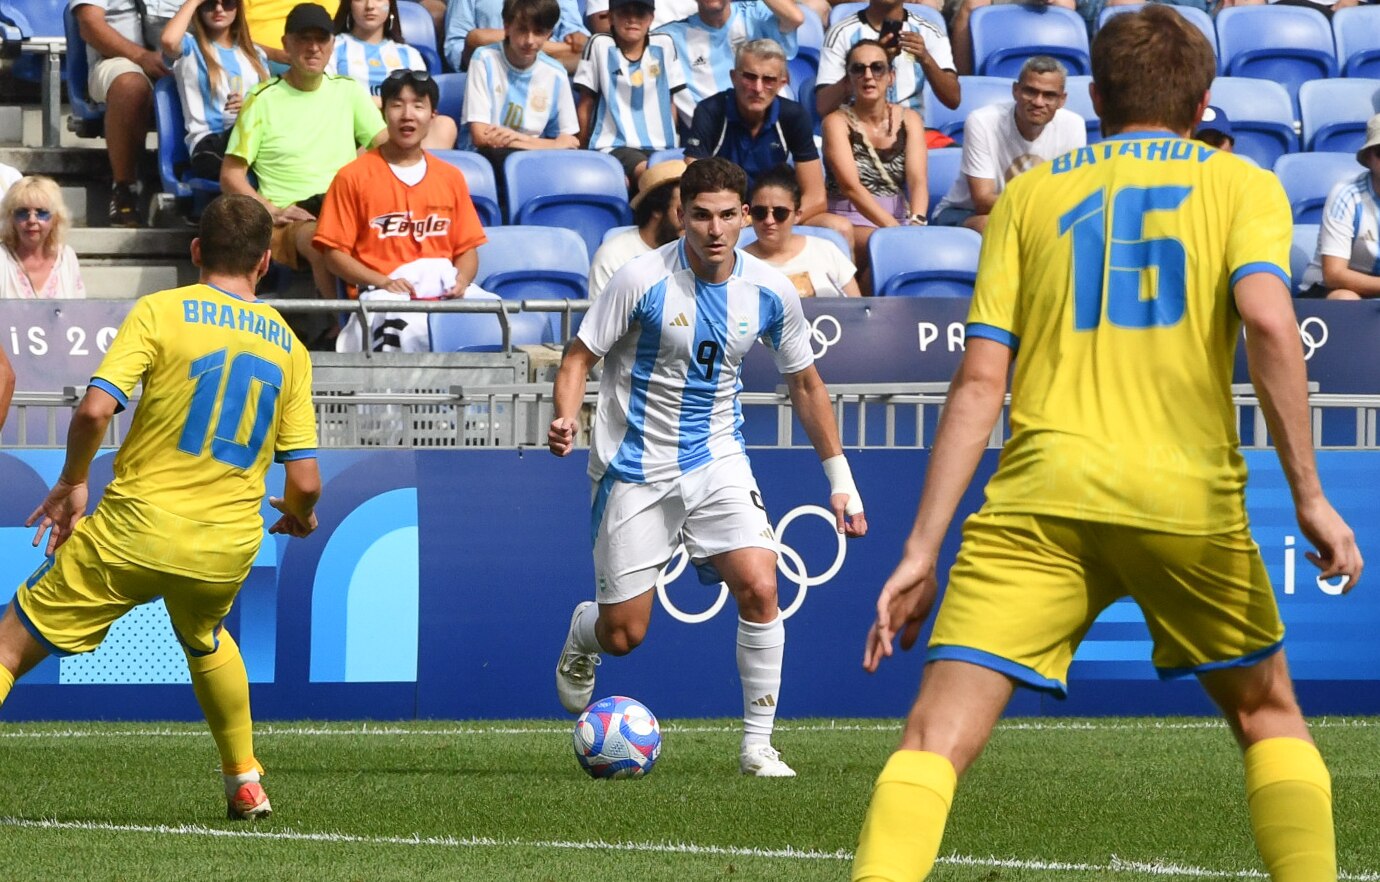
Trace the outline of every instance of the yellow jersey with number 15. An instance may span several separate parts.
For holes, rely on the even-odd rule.
[[[1230,386],[1241,322],[1231,292],[1236,280],[1259,271],[1277,275],[1287,287],[1292,220],[1288,201],[1276,177],[1237,157],[1165,132],[1137,132],[1072,151],[1015,178],[997,202],[986,230],[967,334],[1003,342],[1016,351],[1010,414],[1011,434],[987,490],[988,511],[1044,514],[1186,534],[1218,533],[1243,527],[1246,469],[1238,448]]]
[[[202,284],[145,295],[134,304],[90,384],[116,397],[122,410],[141,381],[143,388],[131,427],[115,459],[114,475],[92,519],[92,536],[109,553],[154,569],[211,581],[240,581],[246,576],[260,545],[265,474],[271,461],[315,457],[317,442],[308,353],[275,308]]]

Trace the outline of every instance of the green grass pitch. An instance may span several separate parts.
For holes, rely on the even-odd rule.
[[[775,741],[801,775],[795,780],[748,780],[736,774],[737,723],[729,721],[664,721],[664,752],[653,775],[641,780],[592,782],[576,766],[566,721],[516,723],[260,724],[256,741],[276,815],[254,825],[226,822],[213,744],[202,726],[175,724],[0,724],[0,880],[514,880],[844,880],[872,781],[896,741],[897,721],[786,721]],[[1263,878],[1248,832],[1239,754],[1224,727],[1212,720],[1008,720],[959,790],[935,882],[1130,882],[1134,880]],[[1339,858],[1344,880],[1380,880],[1380,719],[1318,719],[1315,732],[1334,776]]]

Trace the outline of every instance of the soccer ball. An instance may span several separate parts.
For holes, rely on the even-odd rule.
[[[581,767],[594,778],[642,777],[651,771],[660,753],[661,739],[659,724],[650,710],[636,700],[622,696],[610,696],[590,704],[576,721],[573,733],[574,750]]]

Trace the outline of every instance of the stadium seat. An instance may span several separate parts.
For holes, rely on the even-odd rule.
[[[155,123],[158,134],[158,165],[163,191],[172,194],[179,200],[196,200],[189,213],[199,217],[201,207],[221,192],[219,181],[192,177],[188,168],[189,154],[186,144],[186,127],[175,78],[170,76],[161,78],[154,85],[154,98]]]
[[[684,148],[677,147],[652,152],[648,157],[647,164],[649,168],[653,166],[664,162],[683,159],[684,157]]]
[[[1289,199],[1295,223],[1319,223],[1327,196],[1337,183],[1355,178],[1365,171],[1356,161],[1354,153],[1341,153],[1300,153],[1283,155],[1276,162],[1273,168]]]
[[[1303,275],[1310,263],[1316,251],[1319,234],[1319,225],[1314,222],[1294,225],[1290,254],[1290,264],[1292,291],[1296,296],[1301,290]]]
[[[430,49],[433,54],[438,53],[435,24],[431,15],[422,4],[413,0],[399,0],[398,7],[403,42],[413,47]]]
[[[817,67],[825,37],[825,27],[813,10],[803,6],[801,8],[805,21],[796,32],[798,43],[797,58],[807,58]]]
[[[906,3],[905,7],[908,12],[913,13],[931,22],[943,33],[947,34],[947,24],[941,13],[933,7],[919,3]],[[830,12],[828,25],[831,27],[843,19],[855,14],[867,6],[868,2],[858,2],[854,1],[835,4]]]
[[[508,156],[504,164],[508,216],[510,223],[562,227],[576,232],[586,244],[586,257],[593,256],[607,228],[632,223],[623,168],[611,155],[587,150],[518,151]]]
[[[851,262],[854,257],[850,243],[837,231],[829,228],[809,226],[798,224],[794,228],[794,232],[804,235],[825,240],[833,243]]]
[[[460,150],[438,150],[430,152],[437,157],[459,168],[464,175],[474,205],[482,225],[486,228],[499,226],[503,222],[499,206],[497,188],[492,168],[487,159],[475,152]]]
[[[1092,78],[1086,75],[1068,76],[1066,83],[1067,98],[1065,108],[1083,117],[1086,125],[1088,143],[1096,143],[1102,139],[1099,119],[1095,111],[1089,90]],[[1124,7],[1110,7],[1118,9]]]
[[[1062,62],[1072,75],[1091,74],[1087,25],[1075,11],[1053,6],[1011,4],[979,7],[973,11],[970,21],[975,71],[980,75],[1015,77],[1024,61],[1035,55],[1048,55]]]
[[[1280,83],[1241,77],[1217,77],[1211,86],[1211,102],[1225,110],[1232,123],[1236,140],[1235,151],[1252,159],[1262,168],[1272,168],[1278,156],[1298,150],[1298,139],[1294,129],[1293,101]]]
[[[523,226],[513,225],[486,230],[488,241],[478,249],[479,271],[476,280],[480,287],[506,299],[582,299],[586,298],[589,261],[579,233],[566,228],[529,225]]]
[[[1363,78],[1340,78],[1306,82],[1299,89],[1299,101],[1303,149],[1310,151],[1337,151],[1354,153],[1365,141],[1366,122],[1380,109],[1380,80]]]
[[[89,69],[85,43],[82,39],[72,9],[68,6],[63,13],[63,17],[67,46],[65,57],[65,70],[71,114],[68,124],[69,130],[82,137],[103,137],[105,108],[104,104],[94,103],[90,98],[88,88],[88,77]]]
[[[443,63],[440,55],[435,49],[425,46],[415,46],[414,48],[421,56],[427,71],[434,76],[439,75],[443,69]]]
[[[957,179],[960,172],[962,152],[961,148],[951,147],[932,150],[928,151],[927,172],[929,197],[927,211],[927,216],[931,215],[939,202],[948,192]]]
[[[869,238],[868,247],[876,296],[970,297],[973,292],[982,237],[974,231],[959,227],[902,226],[877,229]]]
[[[467,73],[443,73],[433,77],[438,85],[439,97],[437,111],[454,119],[458,127],[465,128],[462,121],[463,105],[466,89]]]
[[[0,23],[9,23],[16,28],[23,39],[61,37],[65,35],[63,12],[67,4],[66,0],[0,0]],[[42,77],[43,57],[39,54],[21,54],[13,63],[9,71],[10,75],[19,80],[38,83]]]
[[[924,116],[927,127],[936,129],[953,139],[961,145],[963,140],[963,130],[967,117],[972,111],[990,104],[1014,101],[1012,90],[1014,80],[1006,77],[984,76],[960,76],[961,98],[959,106],[953,109],[947,108],[926,91],[926,110]]]
[[[1235,77],[1248,77],[1273,81],[1284,86],[1291,96],[1296,96],[1299,86],[1307,80],[1337,76],[1338,71],[1331,27],[1326,17],[1317,10],[1294,6],[1262,5],[1226,7],[1216,16],[1221,73]]]
[[[815,86],[817,78],[817,67],[818,59],[811,59],[802,53],[789,60],[788,69],[790,84],[795,94],[795,100],[802,105],[812,120],[814,130],[816,135],[820,134],[821,120],[818,114],[815,96]]]
[[[502,332],[499,316],[486,313],[450,313],[438,312],[429,314],[428,321],[432,352],[489,352],[502,351]],[[510,329],[510,342],[512,346],[551,343],[555,342],[549,314],[518,312],[506,314]],[[491,293],[470,293],[465,300],[502,299]]]
[[[1213,19],[1208,13],[1195,7],[1163,4],[1181,15],[1202,32],[1212,48],[1215,56],[1220,59],[1217,32]],[[1096,27],[1099,31],[1110,18],[1118,14],[1137,11],[1145,7],[1145,3],[1104,7],[1098,16]]]
[[[1369,77],[1380,78],[1380,7],[1365,5],[1336,10],[1333,15],[1332,26],[1337,53],[1338,64],[1344,77]]]

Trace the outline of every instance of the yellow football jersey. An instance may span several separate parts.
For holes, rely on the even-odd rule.
[[[96,538],[112,553],[152,568],[211,581],[239,581],[246,576],[260,545],[265,474],[271,461],[316,457],[316,424],[311,398],[311,367],[308,353],[275,308],[200,284],[146,295],[134,304],[90,384],[113,395],[123,408],[141,380],[144,387],[130,429],[115,459],[114,476],[92,520]]]
[[[1015,178],[995,206],[985,236],[967,334],[1002,341],[1017,351],[1012,384],[1011,435],[987,489],[988,511],[1045,514],[1191,534],[1226,532],[1246,525],[1243,494],[1246,472],[1238,447],[1230,385],[1241,322],[1230,291],[1235,280],[1256,272],[1274,273],[1287,283],[1292,223],[1289,203],[1275,176],[1236,157],[1164,132],[1121,135],[1069,153]]]

